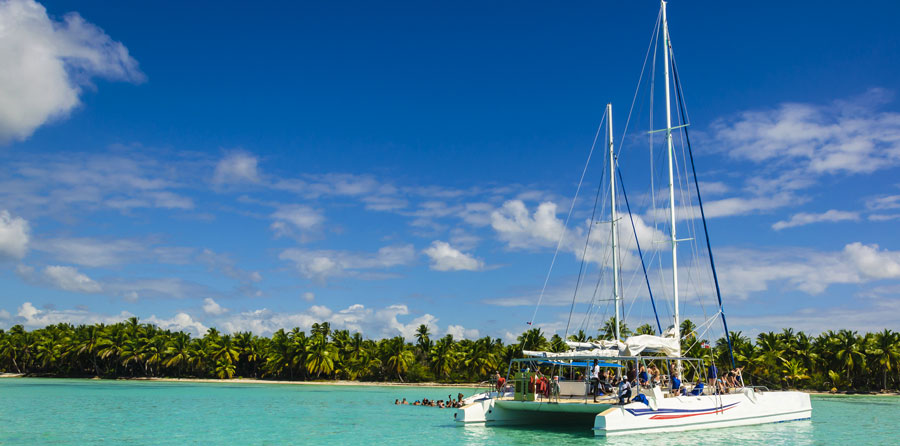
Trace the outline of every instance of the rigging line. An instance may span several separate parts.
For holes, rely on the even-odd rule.
[[[635,91],[629,112],[626,119],[624,129],[616,156],[618,156],[622,149],[623,144],[628,131],[628,128],[636,100],[638,95],[649,56],[651,47],[654,51],[653,65],[655,68],[656,48],[656,42],[658,42],[658,37],[662,13],[662,9],[660,8],[654,30],[651,34],[651,38],[645,56],[638,82]],[[651,69],[651,73],[655,78],[655,72]],[[651,96],[651,112],[652,110],[652,94]]]
[[[616,169],[619,177],[619,183],[622,190],[624,199],[634,233],[635,241],[644,274],[647,287],[658,328],[660,333],[662,333],[661,325],[650,284],[649,278],[638,238],[636,231],[636,228],[624,185],[624,180],[620,169]]]
[[[586,256],[589,246],[598,204],[603,187],[603,180],[604,174],[602,172],[601,177],[598,183],[598,187],[588,229],[585,244],[582,255],[580,267],[575,286],[572,302],[570,309],[570,313],[568,318],[565,332],[565,336],[567,337],[575,305],[577,300],[577,296],[585,266],[586,260]]]
[[[687,144],[697,197],[703,224],[704,233],[717,296],[722,321],[729,350],[729,354],[733,369],[735,364],[732,342],[728,328],[722,301],[720,288],[713,255],[709,238],[708,229],[699,188],[699,182],[697,175],[688,132],[688,127],[682,127]],[[678,107],[682,115],[683,120],[686,116],[683,94],[679,94],[680,87],[675,89]],[[673,74],[676,85],[680,85],[680,82],[676,66],[673,58],[672,63]]]
[[[560,250],[571,217],[582,185],[593,153],[602,128],[606,118],[606,112],[603,116],[595,134],[591,148],[574,196],[564,224],[564,227],[561,233],[557,244],[556,249],[542,287],[538,302],[536,306],[532,317],[528,324],[532,327],[546,290],[547,285]]]

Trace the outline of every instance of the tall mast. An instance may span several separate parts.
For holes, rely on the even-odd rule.
[[[666,140],[668,160],[669,193],[670,215],[670,238],[672,253],[672,277],[674,304],[674,327],[676,338],[680,341],[679,301],[678,292],[677,251],[674,184],[673,153],[671,114],[670,84],[669,73],[670,44],[666,12],[666,0],[661,0],[662,14],[662,22],[664,41],[664,68],[666,111]]]
[[[608,102],[607,107],[608,137],[609,163],[610,173],[611,211],[611,233],[612,255],[612,263],[614,287],[615,321],[615,337],[616,341],[620,341],[620,313],[621,299],[619,287],[618,268],[618,256],[617,218],[616,197],[615,168],[615,159],[613,137],[612,112],[612,105]]]

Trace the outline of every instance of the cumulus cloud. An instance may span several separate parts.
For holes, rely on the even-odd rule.
[[[900,252],[882,249],[876,244],[867,245],[855,242],[846,245],[841,251],[827,252],[803,249],[775,249],[762,251],[742,249],[725,249],[717,251],[717,261],[724,286],[723,292],[740,297],[746,297],[751,293],[767,290],[772,283],[784,282],[788,288],[798,290],[811,295],[818,295],[825,291],[829,286],[837,284],[861,284],[886,279],[900,279]]]
[[[326,250],[308,250],[293,248],[285,250],[279,255],[280,259],[293,262],[299,273],[306,278],[323,281],[330,277],[353,276],[364,278],[377,278],[379,275],[363,275],[360,270],[380,270],[411,263],[415,257],[415,251],[412,245],[394,245],[380,248],[376,253],[363,253],[346,251]]]
[[[216,164],[212,182],[217,185],[249,183],[256,183],[260,182],[260,176],[257,157],[247,153],[241,152],[233,152],[228,154]]]
[[[890,91],[875,88],[860,97],[824,105],[789,103],[782,104],[774,109],[743,112],[734,118],[720,120],[713,125],[715,142],[735,157],[760,162],[766,161],[777,165],[787,162],[799,162],[804,170],[815,174],[832,173],[866,173],[896,165],[900,160],[900,113],[880,111],[879,106],[890,101],[893,95]]]
[[[24,302],[19,308],[16,315],[13,319],[13,323],[20,323],[30,329],[40,328],[50,325],[62,323],[69,323],[74,325],[99,323],[110,324],[120,322],[134,316],[131,312],[123,311],[116,315],[108,315],[91,312],[85,309],[62,310],[50,309],[38,310],[31,302]]]
[[[229,310],[220,306],[216,301],[211,298],[205,298],[202,306],[203,310],[206,314],[215,315],[221,315],[227,313]]]
[[[289,329],[295,327],[306,329],[314,323],[329,322],[333,329],[344,329],[354,332],[359,332],[369,337],[376,338],[401,336],[410,341],[414,339],[417,326],[424,324],[434,332],[438,332],[437,318],[430,314],[424,314],[410,318],[411,312],[406,305],[392,305],[379,309],[368,308],[358,303],[337,311],[324,306],[315,305],[303,312],[291,313],[281,313],[263,309],[248,311],[226,317],[219,321],[220,327],[224,332],[249,331],[262,335],[269,335],[280,328]]]
[[[0,212],[0,260],[7,259],[22,259],[26,254],[30,237],[30,229],[28,221],[20,217],[13,217],[8,211],[4,210]]]
[[[274,221],[271,225],[271,229],[279,236],[291,236],[302,235],[318,229],[325,220],[324,216],[318,211],[306,205],[293,204],[291,205],[281,205],[271,216]]]
[[[431,246],[423,251],[431,260],[430,268],[439,271],[456,271],[463,270],[474,271],[483,269],[484,263],[472,256],[464,253],[452,247],[449,243],[441,241],[434,241]]]
[[[98,283],[73,267],[67,266],[46,266],[43,271],[43,275],[47,282],[58,288],[68,291],[87,293],[98,293],[102,291],[102,286]]]
[[[167,319],[159,318],[154,315],[152,315],[144,321],[153,324],[163,329],[175,331],[182,331],[191,333],[195,336],[199,336],[206,332],[208,328],[200,322],[195,320],[189,315],[183,312],[180,312],[171,318]]]
[[[449,325],[447,328],[446,333],[452,335],[456,339],[477,339],[479,336],[479,330],[475,329],[467,329],[460,325]]]
[[[51,119],[64,117],[80,103],[79,97],[83,88],[95,77],[139,83],[145,79],[136,62],[122,43],[114,41],[99,28],[83,19],[79,14],[72,12],[63,16],[62,21],[51,20],[43,6],[31,0],[9,0],[0,3],[0,57],[4,62],[0,71],[0,142],[26,139],[39,127]]]
[[[556,217],[556,203],[546,202],[540,204],[532,215],[521,200],[511,200],[504,203],[502,207],[492,212],[491,217],[491,225],[501,239],[507,242],[511,248],[526,248],[555,246],[563,232],[564,222]]]
[[[772,228],[777,231],[782,229],[806,225],[821,222],[859,221],[859,212],[829,210],[823,213],[798,213],[793,215],[787,220],[779,221],[773,224]]]

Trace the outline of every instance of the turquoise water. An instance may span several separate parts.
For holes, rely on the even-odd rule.
[[[454,425],[452,409],[393,405],[394,398],[421,399],[446,399],[448,394],[472,393],[465,389],[210,383],[181,383],[15,378],[0,379],[0,445],[83,445],[106,444],[157,445],[329,444],[406,445],[533,445],[626,445],[639,444],[666,445],[725,445],[748,444],[783,445],[900,445],[900,397],[813,397],[813,420],[747,427],[605,439],[594,437],[588,428],[552,430]]]

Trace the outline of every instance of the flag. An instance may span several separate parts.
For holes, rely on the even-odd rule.
[[[709,349],[711,348],[710,344],[707,342],[703,342],[701,345],[702,348]]]
[[[532,325],[532,323],[533,322],[529,321],[525,323],[528,325]]]

